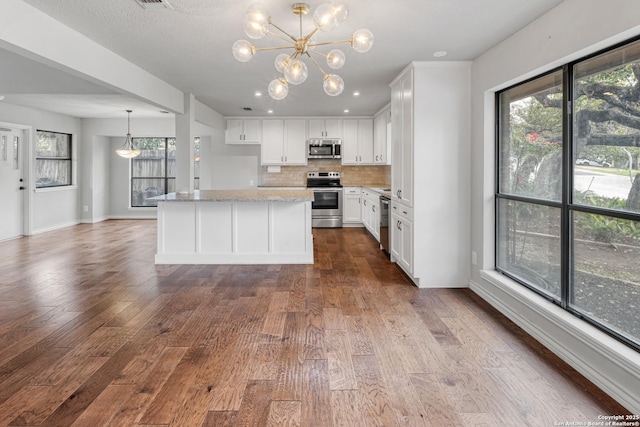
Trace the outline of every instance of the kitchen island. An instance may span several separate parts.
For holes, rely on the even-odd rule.
[[[158,202],[157,215],[157,252],[155,258],[155,264],[313,264],[313,238],[311,228],[311,204],[313,200],[313,192],[309,190],[260,189],[256,190],[203,190],[188,194],[172,193],[154,198]]]

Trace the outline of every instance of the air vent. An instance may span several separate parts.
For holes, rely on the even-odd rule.
[[[151,10],[164,9],[168,9],[173,10],[173,8],[167,0],[135,0],[139,5],[145,9]]]

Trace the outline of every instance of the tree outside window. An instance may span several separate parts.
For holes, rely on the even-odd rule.
[[[67,186],[72,185],[72,156],[71,135],[65,133],[37,130],[37,138],[35,150],[35,170],[36,188],[41,188]]]
[[[637,315],[640,299],[640,152],[640,42],[635,41],[565,66],[560,69],[502,91],[497,95],[498,111],[498,186],[496,194],[496,268],[526,286],[550,299],[568,311],[604,330],[636,349],[640,349],[640,319]]]

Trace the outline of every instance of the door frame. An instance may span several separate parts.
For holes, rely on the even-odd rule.
[[[7,128],[19,131],[22,140],[19,146],[19,159],[21,171],[22,185],[26,188],[22,193],[22,236],[27,236],[32,235],[32,214],[31,210],[33,203],[33,197],[35,190],[33,187],[34,163],[32,159],[33,135],[34,130],[32,126],[0,121],[0,127]]]

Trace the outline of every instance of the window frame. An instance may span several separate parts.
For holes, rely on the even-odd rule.
[[[132,140],[133,145],[136,146],[136,140],[153,138],[154,139],[164,140],[164,157],[163,161],[164,167],[164,175],[162,176],[151,177],[145,176],[134,176],[134,162],[139,158],[130,158],[130,179],[129,202],[129,207],[133,209],[140,209],[157,208],[157,206],[151,205],[134,205],[133,202],[134,196],[133,192],[135,187],[133,182],[141,180],[163,180],[165,195],[169,188],[169,181],[177,178],[168,176],[169,142],[171,139],[175,140],[175,137],[134,137]]]
[[[36,190],[38,191],[57,188],[72,187],[74,186],[73,155],[73,134],[64,132],[53,131],[42,129],[36,129],[36,138],[34,150],[35,168],[34,172],[35,176],[34,181]],[[68,162],[69,178],[69,182],[64,184],[52,185],[39,185],[38,182],[39,177],[37,175],[37,165],[39,160],[44,160],[58,162]],[[67,137],[68,149],[67,148],[68,157],[38,156],[37,146],[40,132],[60,135],[64,135]]]
[[[632,221],[640,221],[640,212],[613,209],[576,203],[574,199],[574,128],[574,70],[576,66],[593,58],[635,43],[640,43],[640,37],[635,37],[564,64],[495,92],[494,101],[495,126],[494,183],[494,267],[496,271],[558,306],[569,313],[602,331],[637,351],[640,351],[640,337],[635,341],[616,331],[599,320],[572,306],[572,295],[575,289],[573,281],[574,243],[573,229],[574,213],[578,212]],[[562,71],[562,154],[561,201],[557,201],[501,192],[501,178],[502,108],[500,96],[505,92],[524,85],[558,71]],[[560,238],[561,242],[560,257],[560,300],[553,298],[531,284],[498,266],[500,244],[500,209],[499,205],[502,200],[509,200],[556,208],[560,208]]]

